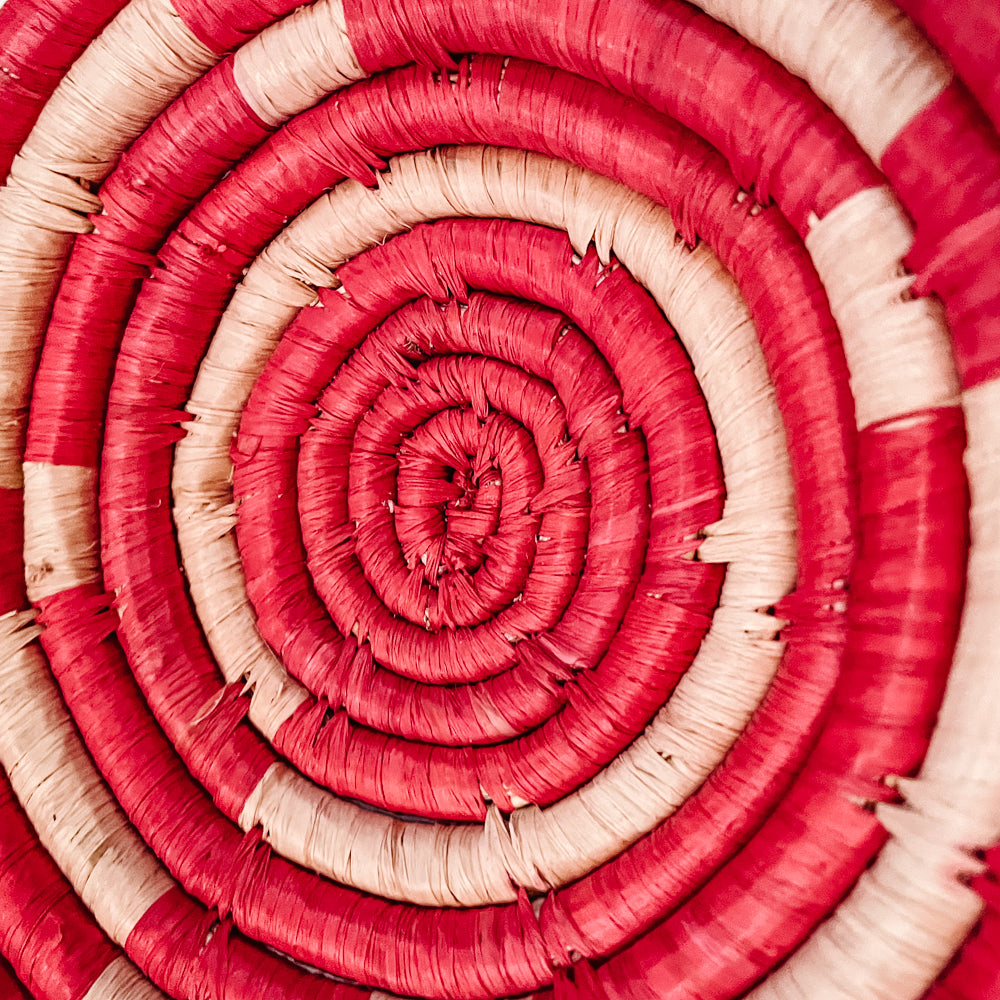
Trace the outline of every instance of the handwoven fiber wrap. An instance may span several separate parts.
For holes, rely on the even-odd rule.
[[[1000,1000],[1000,84],[1000,17],[987,0],[618,0],[314,0],[0,0],[0,825],[0,1000],[361,1000]]]

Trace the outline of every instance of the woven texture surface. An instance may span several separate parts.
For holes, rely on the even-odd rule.
[[[315,0],[8,0],[0,5],[0,721],[0,998],[578,1000],[1000,1000],[1000,137],[1000,16],[980,0],[697,0]]]

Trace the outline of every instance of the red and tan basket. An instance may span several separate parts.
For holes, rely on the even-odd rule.
[[[416,997],[438,1000],[997,1000],[1000,996],[1000,126],[1000,14],[989,0],[535,0],[6,0],[0,18],[0,800],[0,997],[66,1000]]]

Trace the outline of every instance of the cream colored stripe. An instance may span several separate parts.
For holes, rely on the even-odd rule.
[[[91,763],[49,673],[45,657],[35,641],[39,632],[29,611],[0,617],[0,762],[41,841],[110,939],[121,945],[145,913],[174,883],[133,829]]]
[[[569,230],[579,253],[593,240],[606,260],[612,249],[624,265],[650,284],[690,351],[715,422],[727,483],[725,515],[700,548],[703,558],[730,561],[722,601],[709,636],[667,707],[638,742],[586,787],[549,809],[521,808],[507,822],[493,810],[485,828],[397,823],[338,801],[277,763],[242,810],[241,826],[261,823],[270,842],[282,853],[333,877],[381,895],[438,905],[474,905],[513,899],[510,878],[539,892],[577,877],[630,844],[674,810],[722,759],[764,693],[781,656],[774,618],[757,612],[782,598],[795,581],[795,552],[791,481],[782,426],[752,322],[732,280],[705,246],[689,253],[677,240],[668,212],[604,178],[534,154],[469,147],[397,158],[377,193],[349,181],[310,207],[254,263],[223,316],[188,405],[196,417],[176,452],[174,485],[179,537],[193,595],[210,642],[237,621],[230,600],[244,582],[230,575],[238,564],[231,529],[229,444],[255,380],[300,305],[314,299],[313,284],[336,285],[331,267],[424,219],[460,215],[521,218]],[[256,651],[254,670],[284,677],[282,667],[252,630],[249,610],[217,657],[233,648]],[[264,728],[276,722],[263,705],[251,703],[251,719]],[[216,586],[228,594],[221,610],[211,605]]]
[[[153,118],[182,91],[220,58],[195,38],[168,0],[132,0],[74,63],[43,110],[20,153],[23,163],[34,163],[56,182],[72,181],[75,189],[87,190],[75,181],[97,182],[105,178],[130,142],[144,131]],[[17,165],[11,175],[18,178]]]
[[[311,106],[330,93],[365,76],[358,63],[348,36],[342,0],[317,0],[317,2],[299,9],[249,41],[237,53],[234,60],[234,76],[238,87],[250,106],[265,121],[275,125]]]
[[[24,463],[24,508],[25,530],[24,558],[28,598],[32,603],[71,588],[101,581],[97,524],[97,470],[82,467]]]
[[[897,779],[905,804],[878,806],[878,814],[892,837],[851,895],[788,962],[749,996],[757,1000],[918,1000],[933,982],[972,929],[982,910],[982,899],[964,882],[983,867],[970,853],[1000,841],[1000,673],[996,668],[1000,633],[1000,440],[996,421],[1000,410],[1000,380],[967,391],[963,397],[969,443],[965,461],[970,484],[972,541],[961,630],[944,699],[924,765],[917,779]]]
[[[766,51],[796,75],[806,80],[818,96],[838,115],[876,164],[901,130],[951,83],[952,71],[914,24],[889,0],[696,0],[697,5],[715,18],[733,27],[742,37]]]
[[[124,150],[168,103],[218,59],[195,39],[166,0],[133,0],[75,62],[44,108],[34,128],[14,162],[6,186],[0,189],[0,488],[21,487],[21,441],[40,345],[52,302],[76,233],[88,232],[92,227],[87,215],[100,210],[100,201],[93,192],[113,167]]]
[[[968,439],[965,461],[971,493],[971,548],[962,623],[947,691],[919,782],[925,789],[903,782],[906,797],[922,811],[937,810],[946,813],[952,842],[971,847],[993,845],[1000,837],[1000,672],[996,661],[1000,647],[1000,395],[1000,379],[965,391],[963,398]]]
[[[880,808],[880,815],[893,836],[880,853],[874,865],[862,875],[852,893],[792,957],[749,995],[749,1000],[917,1000],[924,995],[976,923],[983,906],[980,896],[960,880],[976,872],[978,865],[947,843],[950,834],[937,820],[897,807]]]
[[[907,274],[902,260],[913,245],[913,232],[889,187],[866,189],[837,206],[824,219],[814,221],[805,242],[827,291],[833,313],[841,333],[850,371],[859,430],[873,423],[925,409],[959,404],[960,387],[951,349],[951,341],[940,302],[932,298],[911,299],[909,291],[915,278]]]
[[[851,895],[796,954],[750,995],[755,1000],[915,1000],[925,993],[975,923],[983,903],[961,880],[978,868],[967,851],[994,843],[1000,835],[1000,684],[995,666],[1000,600],[1000,456],[997,446],[996,418],[1000,389],[994,382],[964,395],[969,436],[966,463],[973,495],[973,538],[963,623],[946,697],[924,769],[916,781],[901,781],[906,806],[879,806],[879,815],[893,836]],[[888,0],[834,0],[805,4],[782,0],[696,0],[703,9],[725,21],[806,80],[837,113],[876,163],[901,130],[951,82],[951,71],[919,32]],[[835,228],[848,226],[854,213],[862,231],[851,236],[856,246],[880,247],[882,289],[858,290],[856,301],[836,300],[834,313],[847,311],[845,341],[861,424],[923,406],[948,405],[954,394],[953,362],[938,332],[937,306],[909,304],[909,330],[898,330],[902,309],[890,320],[884,295],[894,284],[886,266],[910,242],[908,227],[876,204],[864,205],[843,207],[830,232],[819,234],[820,254],[838,254]],[[860,270],[861,264],[842,245],[840,263],[830,257],[827,271]],[[860,316],[865,307],[883,314],[885,330]],[[911,284],[900,269],[894,283],[902,297]],[[877,232],[879,218],[889,231]]]
[[[166,1000],[166,995],[150,982],[126,957],[122,956],[111,962],[84,996],[82,1000]]]

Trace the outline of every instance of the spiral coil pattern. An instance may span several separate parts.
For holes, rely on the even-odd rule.
[[[0,995],[43,998],[272,997],[611,1000],[981,1000],[999,995],[1000,687],[993,664],[1000,597],[999,89],[992,71],[1000,25],[983,3],[961,11],[935,0],[698,0],[478,4],[475,0],[129,0],[7,0],[0,10],[0,105],[10,126],[0,144],[0,559]]]

